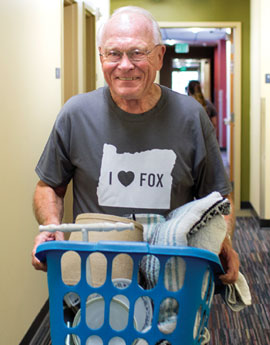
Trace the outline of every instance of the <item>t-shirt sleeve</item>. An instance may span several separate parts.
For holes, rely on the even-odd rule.
[[[35,170],[40,179],[52,187],[56,187],[62,185],[67,185],[72,178],[74,171],[74,167],[70,159],[70,123],[68,118],[62,111],[59,115],[55,123],[46,145],[37,165]]]
[[[231,185],[223,163],[221,155],[214,128],[210,124],[209,118],[205,114],[201,114],[200,119],[201,120],[202,136],[198,136],[197,149],[197,159],[195,159],[195,177],[196,193],[196,197],[200,198],[209,194],[214,191],[218,191],[223,195],[228,195],[231,191]]]
[[[206,103],[206,109],[208,114],[210,118],[217,116],[217,111],[213,103],[207,100]]]

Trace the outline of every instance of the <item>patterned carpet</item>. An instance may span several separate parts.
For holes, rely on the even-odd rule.
[[[255,217],[237,217],[234,241],[234,246],[239,255],[241,264],[240,270],[244,275],[250,288],[252,296],[252,305],[237,313],[232,311],[227,306],[219,295],[215,295],[208,326],[211,334],[211,340],[210,345],[270,345],[270,277],[269,273],[270,261],[270,229],[260,229],[257,221]]]

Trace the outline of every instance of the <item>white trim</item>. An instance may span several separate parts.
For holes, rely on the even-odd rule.
[[[94,3],[89,0],[85,0],[83,1],[84,5],[84,9],[86,10],[96,17],[96,21],[99,20],[100,16],[101,16],[99,8],[93,4]]]

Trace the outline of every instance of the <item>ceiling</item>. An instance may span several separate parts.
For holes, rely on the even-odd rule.
[[[173,45],[177,43],[187,43],[191,45],[204,46],[213,46],[217,44],[218,40],[224,39],[228,39],[230,32],[231,28],[201,28],[195,27],[193,28],[161,28],[162,39],[165,44]]]

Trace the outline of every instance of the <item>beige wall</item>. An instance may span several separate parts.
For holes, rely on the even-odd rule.
[[[57,113],[61,105],[61,79],[55,79],[55,67],[61,67],[61,30],[60,1],[52,0],[42,1],[28,0],[1,1],[0,10],[1,17],[0,22],[1,40],[0,69],[1,81],[0,85],[1,105],[0,147],[1,157],[1,261],[1,340],[1,344],[17,345],[21,340],[47,298],[46,275],[39,272],[35,272],[31,265],[30,255],[34,237],[38,230],[37,224],[34,219],[31,206],[32,196],[37,178],[34,172],[34,168]]]
[[[18,345],[36,317],[48,297],[46,275],[33,269],[31,265],[31,252],[34,238],[38,231],[38,227],[32,212],[32,197],[37,179],[34,169],[62,103],[62,79],[55,79],[55,67],[62,67],[62,0],[48,0],[44,1],[28,0],[0,1],[0,12],[1,49],[0,60],[0,98],[1,120],[0,130],[1,174],[1,250],[1,320],[0,324],[1,344]],[[101,0],[100,2],[99,20],[104,19],[109,11],[109,0]],[[98,84],[103,85],[103,78],[98,76]],[[91,0],[86,2],[91,5]]]
[[[268,192],[270,189],[270,182],[269,178],[270,172],[270,139],[269,135],[270,131],[270,84],[265,84],[265,74],[270,72],[270,46],[265,43],[269,41],[270,24],[268,14],[270,10],[270,4],[268,0],[251,0],[251,49],[250,53],[251,59],[250,69],[251,77],[250,128],[250,201],[261,219],[270,219],[270,197]]]

